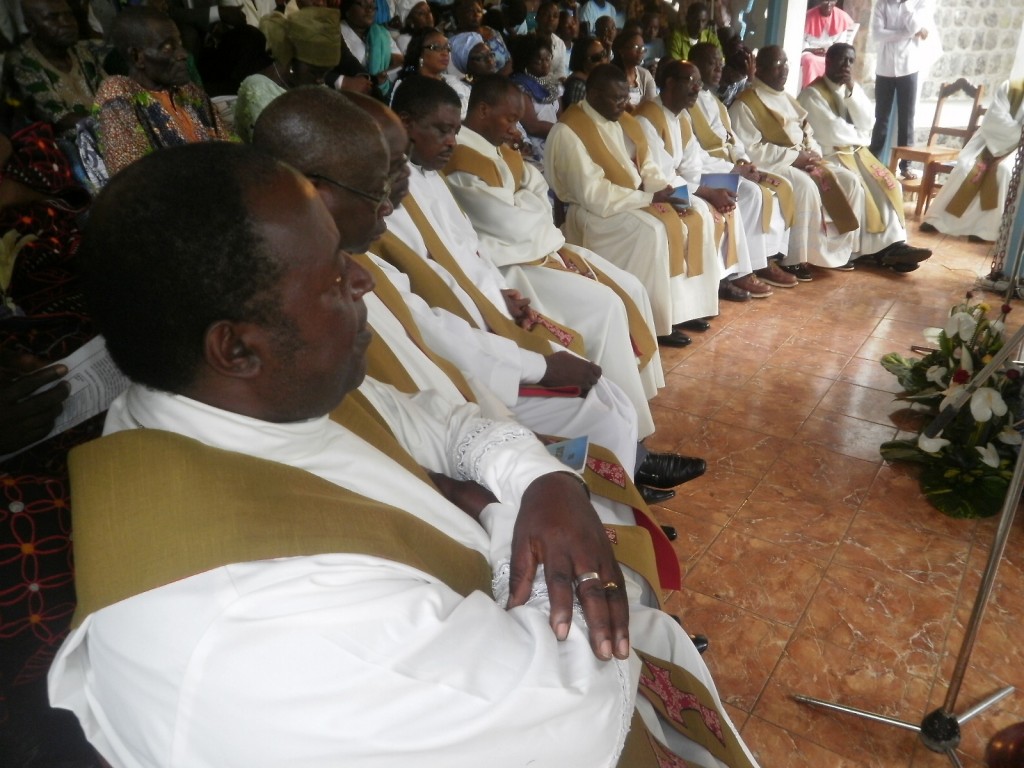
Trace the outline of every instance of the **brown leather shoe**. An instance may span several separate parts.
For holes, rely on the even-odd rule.
[[[719,299],[724,300],[738,302],[744,302],[750,300],[751,296],[750,292],[736,286],[733,281],[725,280],[721,280],[719,288]]]
[[[773,294],[772,288],[755,276],[755,274],[751,273],[735,280],[731,281],[733,285],[749,292],[752,298],[767,298]]]
[[[799,282],[796,277],[790,274],[781,268],[777,261],[771,259],[767,267],[756,271],[754,274],[763,282],[769,285],[784,288],[793,288],[797,286]]]

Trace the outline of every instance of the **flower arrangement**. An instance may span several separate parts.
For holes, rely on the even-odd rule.
[[[993,516],[1002,506],[1021,441],[1022,384],[1020,367],[1007,362],[970,396],[969,402],[939,434],[931,438],[922,433],[916,439],[885,442],[879,450],[886,460],[915,462],[921,465],[920,486],[928,501],[943,513],[960,519]],[[933,416],[942,411],[1005,344],[1005,319],[1012,307],[1003,304],[997,319],[988,319],[989,305],[983,302],[972,303],[973,293],[967,292],[965,300],[952,308],[944,327],[929,339],[938,345],[921,359],[905,358],[897,353],[886,354],[880,362],[884,368],[895,375],[905,391],[897,399],[928,405]]]

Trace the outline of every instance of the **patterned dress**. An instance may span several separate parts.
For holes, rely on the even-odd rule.
[[[72,65],[69,72],[63,72],[52,65],[29,39],[9,55],[6,74],[10,94],[26,105],[33,119],[54,124],[69,115],[86,116],[90,113],[99,87],[106,75],[102,65],[102,57],[93,45],[83,41],[68,49]]]
[[[98,120],[100,148],[108,173],[112,175],[156,149],[190,143],[219,140],[227,141],[235,139],[226,128],[207,94],[192,82],[166,91],[150,91],[131,78],[124,76],[111,76],[104,81],[98,90],[95,110]]]

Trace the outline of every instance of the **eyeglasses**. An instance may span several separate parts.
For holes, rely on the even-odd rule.
[[[645,49],[645,45],[641,44],[636,44],[638,45],[626,46],[626,50],[631,50],[638,51],[643,50]]]
[[[450,44],[429,44],[424,46],[424,50],[435,52],[448,52],[450,53],[452,49]]]
[[[308,173],[307,177],[311,179],[322,181],[348,192],[369,202],[374,205],[374,214],[379,215],[381,211],[389,201],[391,190],[391,180],[390,178],[385,181],[384,189],[379,195],[367,192],[344,184],[322,174]]]

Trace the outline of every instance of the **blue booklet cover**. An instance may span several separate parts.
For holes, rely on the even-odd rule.
[[[686,184],[683,184],[674,188],[671,197],[673,205],[680,207],[688,207],[690,204],[690,200],[688,188]]]
[[[710,174],[702,174],[700,182],[701,185],[710,188],[723,188],[728,190],[735,194],[738,188],[739,175],[734,173],[712,173]]]
[[[564,464],[577,472],[583,471],[587,457],[589,442],[587,435],[553,443],[546,446],[547,450]]]

